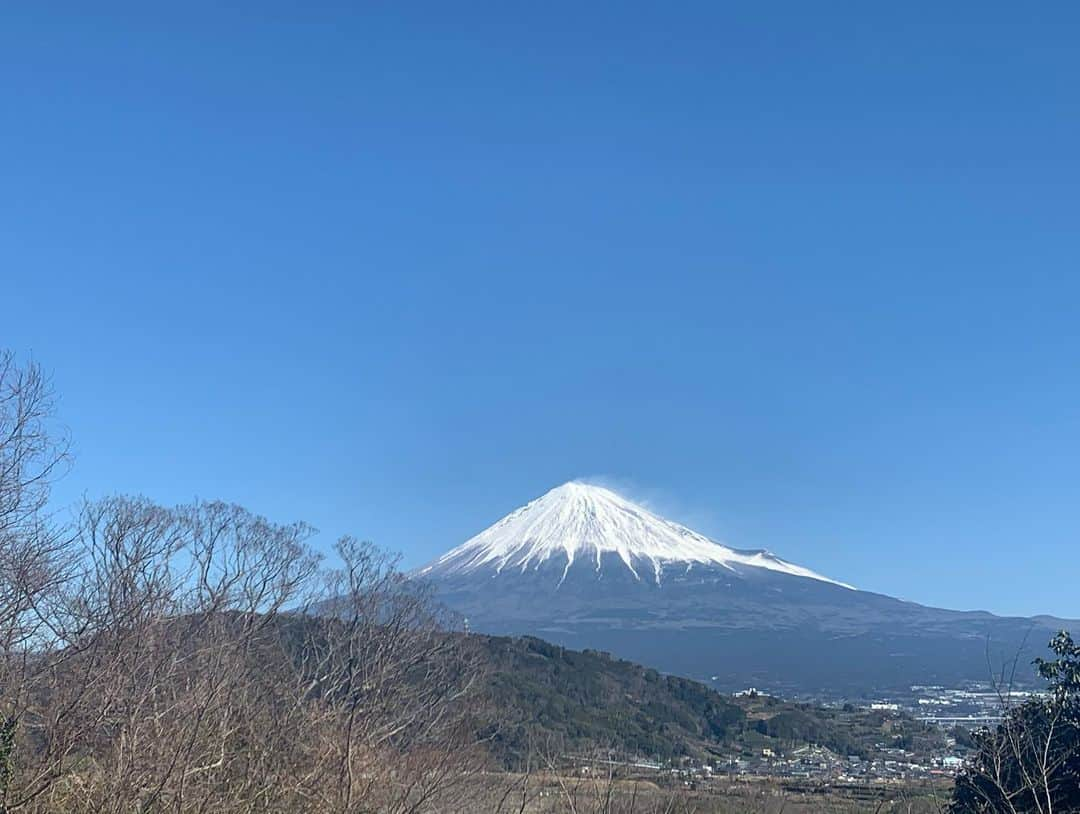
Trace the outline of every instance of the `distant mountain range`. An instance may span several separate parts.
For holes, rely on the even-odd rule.
[[[1080,631],[1080,622],[1049,617],[1021,618],[932,608],[857,589],[761,550],[736,550],[658,516],[605,488],[572,481],[525,505],[415,573],[433,584],[443,604],[465,616],[472,629],[493,634],[531,634],[569,647],[605,650],[669,673],[705,680],[724,690],[755,686],[792,694],[863,695],[921,684],[956,684],[968,681],[985,681],[1016,664],[1015,679],[1031,679],[1030,659],[1043,653],[1048,638],[1060,628]]]

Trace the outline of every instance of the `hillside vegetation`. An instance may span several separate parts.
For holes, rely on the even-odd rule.
[[[598,652],[569,650],[532,637],[515,638],[472,636],[472,643],[482,655],[492,708],[498,711],[499,725],[493,729],[490,748],[498,760],[510,765],[535,748],[555,748],[567,754],[604,747],[625,756],[638,756],[666,761],[682,757],[704,760],[721,756],[757,753],[766,748],[779,752],[814,743],[842,755],[868,756],[880,744],[912,749],[939,747],[944,739],[942,732],[895,713],[791,703],[764,696],[731,697],[719,693],[693,680],[672,676]]]

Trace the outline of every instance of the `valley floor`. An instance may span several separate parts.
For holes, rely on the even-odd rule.
[[[487,798],[482,810],[507,814],[553,814],[564,812],[583,814],[784,814],[855,814],[859,812],[903,812],[907,814],[938,814],[948,800],[952,789],[952,782],[875,783],[821,784],[780,781],[773,778],[718,779],[690,785],[675,778],[645,775],[619,778],[543,773],[526,775],[509,774],[486,776]],[[469,806],[477,805],[475,797]]]

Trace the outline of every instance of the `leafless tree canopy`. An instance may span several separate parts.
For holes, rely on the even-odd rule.
[[[140,498],[112,498],[86,505],[71,527],[56,527],[46,513],[50,482],[66,461],[67,446],[49,431],[51,398],[40,369],[0,355],[0,812],[249,811],[402,812],[459,806],[478,754],[465,700],[475,684],[475,667],[456,638],[443,632],[428,597],[401,577],[393,561],[367,543],[343,538],[330,566],[307,545],[312,531],[302,524],[278,525],[224,502],[205,502],[169,509]]]
[[[35,364],[20,365],[12,352],[0,350],[0,534],[6,535],[37,521],[48,500],[50,484],[67,460],[68,441],[51,425],[53,405],[52,391],[40,367]]]

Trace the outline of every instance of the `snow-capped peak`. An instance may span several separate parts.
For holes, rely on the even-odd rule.
[[[599,571],[602,555],[614,552],[638,579],[654,579],[659,585],[665,567],[681,564],[717,565],[734,571],[741,567],[761,568],[852,588],[804,568],[784,561],[765,551],[741,551],[724,546],[679,524],[663,519],[603,487],[575,481],[558,487],[518,509],[421,570],[420,574],[445,576],[468,573],[488,566],[498,573],[513,567],[523,571],[536,567],[557,555],[566,557],[563,578],[575,562],[590,561]],[[653,573],[640,573],[644,563]]]

